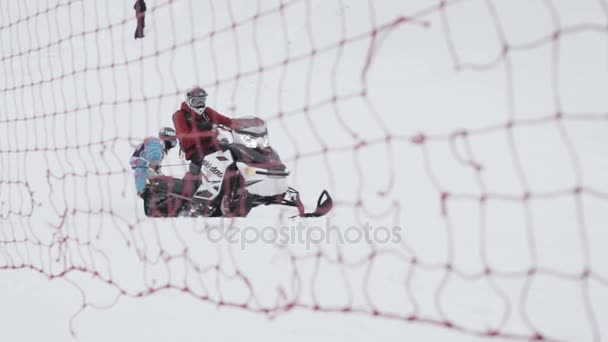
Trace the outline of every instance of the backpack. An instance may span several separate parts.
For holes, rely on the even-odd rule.
[[[188,111],[184,111],[184,113],[186,120],[187,125],[189,129],[192,129],[192,119],[193,121],[192,114]]]
[[[184,111],[184,113],[186,120],[187,125],[189,129],[192,129],[192,123],[193,119],[192,114],[188,111]],[[212,124],[208,121],[206,121],[199,125],[198,129],[201,130],[207,130],[212,128]]]

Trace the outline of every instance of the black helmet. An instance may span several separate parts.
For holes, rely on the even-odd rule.
[[[158,135],[159,139],[165,141],[165,144],[168,149],[175,147],[177,145],[177,141],[176,132],[174,128],[170,127],[163,127],[159,130]]]

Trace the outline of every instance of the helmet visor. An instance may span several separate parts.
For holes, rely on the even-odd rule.
[[[198,108],[205,107],[206,101],[206,96],[194,96],[190,98],[190,105],[193,107]]]
[[[177,139],[161,139],[164,141],[166,149],[171,148],[172,148],[176,147],[178,142]]]

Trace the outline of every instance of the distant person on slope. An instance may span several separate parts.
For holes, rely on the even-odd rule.
[[[144,37],[145,17],[145,12],[147,11],[147,7],[144,0],[136,0],[134,5],[133,8],[134,8],[136,12],[137,26],[135,31],[134,36],[135,39],[142,38]]]
[[[151,177],[159,174],[161,163],[167,153],[177,145],[176,131],[170,127],[164,127],[159,130],[158,137],[150,137],[145,139],[135,150],[130,159],[130,164],[134,172],[137,193],[144,201],[144,213],[148,216],[166,216],[168,208],[156,208],[158,212],[154,212],[150,205],[153,194],[146,186],[146,181]]]
[[[177,135],[182,150],[185,154],[185,158],[190,161],[189,170],[184,177],[184,196],[191,196],[196,189],[200,184],[201,167],[205,156],[218,150],[218,144],[213,125],[223,125],[228,127],[232,127],[232,119],[229,118],[219,113],[210,107],[206,106],[207,92],[200,87],[196,86],[187,91],[185,101],[181,103],[180,109],[173,114],[173,120]]]

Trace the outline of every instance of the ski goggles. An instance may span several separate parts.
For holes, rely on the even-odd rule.
[[[164,141],[166,147],[168,148],[167,146],[167,142],[171,147],[172,148],[176,147],[178,143],[177,139],[162,139],[160,140]]]
[[[190,98],[190,105],[194,107],[204,107],[206,104],[206,96],[194,96]]]

